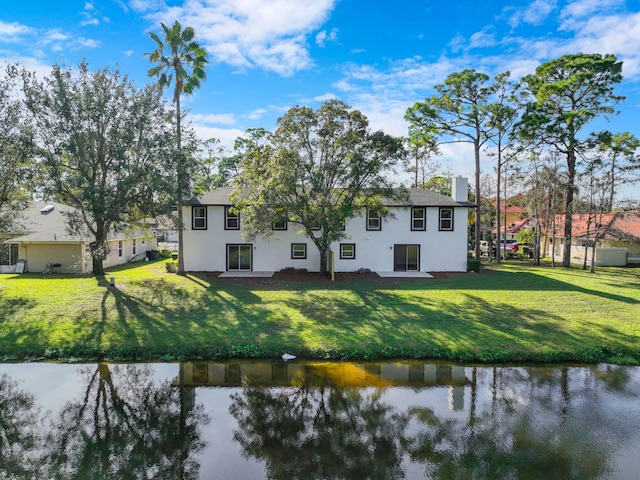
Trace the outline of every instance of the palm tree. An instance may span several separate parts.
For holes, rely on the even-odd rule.
[[[195,89],[200,87],[201,81],[206,79],[205,65],[208,61],[206,50],[194,40],[195,32],[192,27],[182,28],[179,22],[175,21],[171,28],[162,23],[163,39],[151,31],[150,36],[157,44],[156,50],[146,54],[151,62],[157,64],[148,71],[149,77],[158,77],[158,83],[161,88],[169,87],[174,79],[173,101],[176,107],[177,170],[177,186],[176,190],[177,204],[178,249],[179,249],[177,274],[185,275],[183,252],[183,229],[184,229],[182,208],[185,179],[185,168],[181,142],[181,114],[180,99],[182,93],[191,94]]]

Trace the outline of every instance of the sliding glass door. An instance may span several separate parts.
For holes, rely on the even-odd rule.
[[[248,244],[227,244],[227,270],[232,271],[252,271],[252,245]]]
[[[420,267],[420,245],[394,244],[394,271],[419,271]]]

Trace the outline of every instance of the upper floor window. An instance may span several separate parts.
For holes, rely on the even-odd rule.
[[[225,230],[239,230],[240,227],[239,222],[239,216],[237,213],[233,213],[231,210],[232,207],[227,206],[225,209]]]
[[[283,230],[287,230],[287,219],[281,219],[276,221],[275,221],[272,226],[273,231],[274,230],[278,230],[282,231]]]
[[[411,211],[411,230],[418,231],[422,231],[426,230],[426,207],[414,207]]]
[[[367,209],[366,230],[381,230],[381,216],[379,212],[373,209]]]
[[[137,244],[136,239],[133,239],[132,242],[132,251],[133,255],[136,255],[137,253]]]
[[[121,258],[124,256],[123,242],[124,241],[120,240],[118,242],[118,257]]]
[[[453,231],[453,208],[441,207],[439,210],[439,230],[444,231]]]
[[[207,229],[207,208],[203,206],[193,206],[192,209],[192,230],[203,230]]]

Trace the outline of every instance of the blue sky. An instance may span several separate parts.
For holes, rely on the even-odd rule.
[[[145,75],[150,65],[144,54],[155,47],[147,32],[160,32],[159,22],[179,21],[195,28],[199,40],[211,54],[207,80],[196,94],[185,100],[193,124],[201,137],[216,137],[228,146],[249,127],[274,128],[277,119],[293,105],[319,106],[324,99],[339,98],[363,112],[369,118],[371,127],[396,135],[406,135],[407,125],[403,118],[406,108],[432,94],[432,86],[443,82],[447,75],[469,67],[493,75],[510,69],[515,79],[533,72],[538,64],[567,53],[615,53],[623,62],[624,80],[617,91],[628,98],[607,127],[615,131],[630,131],[640,137],[640,2],[636,0],[532,0],[449,1],[407,0],[396,2],[373,0],[99,0],[89,1],[5,0],[0,11],[0,58],[19,62],[44,74],[52,63],[77,64],[84,56],[92,68],[115,67],[128,74],[138,86],[150,81]],[[442,160],[458,174],[472,175],[473,167],[469,148],[444,147]],[[483,171],[493,170],[488,160]]]

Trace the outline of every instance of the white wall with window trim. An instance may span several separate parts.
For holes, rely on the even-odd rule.
[[[349,272],[368,267],[372,271],[388,272],[394,269],[393,249],[395,244],[414,244],[420,246],[420,271],[467,271],[467,229],[468,207],[454,207],[453,230],[444,232],[440,228],[440,207],[426,207],[426,230],[412,230],[412,208],[393,208],[389,210],[396,216],[381,219],[381,230],[368,230],[366,212],[348,221],[345,230],[347,237],[333,244],[332,249],[335,254],[335,272]],[[240,214],[240,230],[225,229],[226,221],[224,205],[207,206],[206,222],[208,230],[193,230],[190,225],[184,232],[185,267],[187,271],[226,271],[226,245],[252,243],[253,271],[278,271],[287,267],[303,268],[309,271],[319,271],[320,257],[316,246],[306,235],[300,234],[301,226],[290,222],[285,230],[277,230],[268,235],[261,235],[252,241],[242,238],[242,214]],[[340,258],[340,243],[355,244],[356,258]],[[292,244],[306,243],[306,258],[292,258]],[[186,206],[184,212],[185,218],[191,218],[191,206]]]

